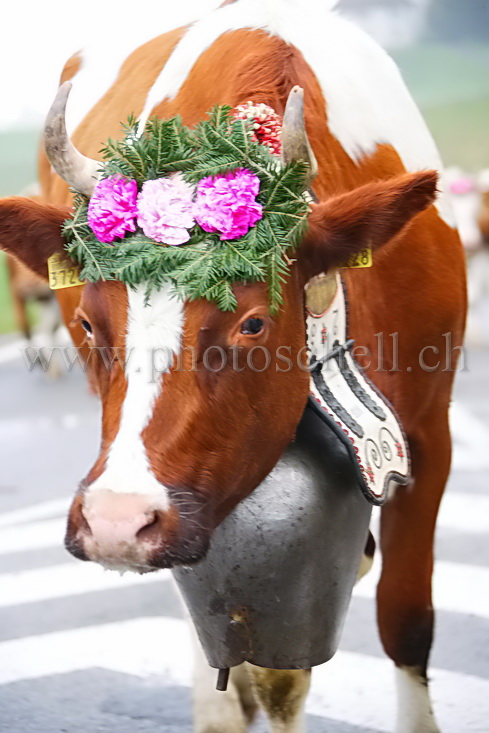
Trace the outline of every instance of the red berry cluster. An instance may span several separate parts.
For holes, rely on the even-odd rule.
[[[258,104],[248,101],[248,102],[235,108],[234,117],[237,119],[249,120],[253,121],[254,134],[252,139],[268,147],[273,155],[280,155],[282,150],[281,137],[281,131],[282,127],[280,118],[272,108],[263,103]]]

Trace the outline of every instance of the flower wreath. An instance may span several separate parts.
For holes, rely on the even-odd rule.
[[[109,140],[102,151],[101,176],[90,199],[82,194],[76,193],[74,217],[65,222],[63,229],[68,254],[82,266],[81,278],[89,281],[118,280],[129,285],[147,283],[148,293],[170,280],[181,295],[188,299],[207,298],[223,310],[233,310],[238,306],[231,284],[238,282],[267,282],[271,312],[277,312],[282,302],[281,289],[291,262],[286,253],[298,246],[306,230],[309,205],[304,195],[307,185],[307,165],[299,160],[284,166],[278,164],[277,157],[280,152],[280,120],[274,111],[265,105],[254,105],[250,102],[233,110],[229,107],[216,107],[193,128],[185,127],[178,116],[164,121],[155,117],[147,122],[142,135],[138,136],[136,118],[129,118],[122,141]]]

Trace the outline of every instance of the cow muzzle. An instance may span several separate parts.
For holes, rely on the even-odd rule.
[[[94,561],[110,569],[143,573],[182,564],[189,565],[204,557],[208,549],[209,533],[201,521],[197,532],[195,521],[190,528],[175,504],[163,509],[156,498],[135,493],[119,493],[104,489],[78,495],[73,502],[69,513],[65,544],[69,552],[79,559]]]

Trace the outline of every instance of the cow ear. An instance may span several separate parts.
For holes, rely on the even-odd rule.
[[[299,264],[306,280],[320,273],[345,264],[350,257],[369,247],[375,250],[389,241],[395,236],[418,214],[430,206],[436,198],[438,175],[434,170],[415,174],[408,174],[382,181],[369,183],[348,193],[334,197],[314,206],[309,218],[309,229],[298,251]]]
[[[53,253],[65,253],[61,231],[64,221],[72,215],[70,207],[47,204],[31,199],[20,197],[0,198],[0,248],[16,257],[37,274],[44,279],[48,279],[47,260]]]

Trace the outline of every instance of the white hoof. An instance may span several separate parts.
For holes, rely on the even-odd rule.
[[[418,668],[408,667],[396,668],[396,677],[398,696],[398,709],[395,733],[441,733],[434,716],[432,709],[427,681],[420,674]]]

